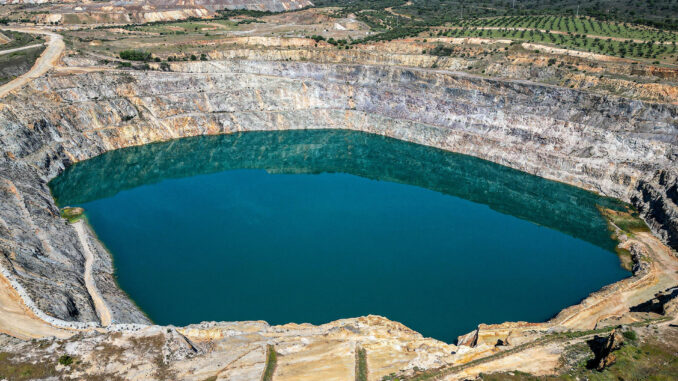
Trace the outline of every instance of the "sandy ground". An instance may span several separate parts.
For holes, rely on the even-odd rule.
[[[112,320],[110,310],[101,296],[97,288],[92,272],[92,268],[94,261],[94,256],[91,251],[87,236],[85,232],[86,227],[84,221],[80,220],[72,225],[76,231],[85,255],[85,270],[84,277],[87,289],[93,301],[102,326],[106,326],[110,325]]]
[[[507,371],[522,371],[537,376],[541,376],[549,374],[553,374],[555,369],[559,366],[563,347],[562,344],[552,344],[547,346],[530,348],[512,355],[477,365],[443,378],[445,380],[463,380],[475,378],[481,373],[489,373]]]
[[[7,30],[12,30],[26,33],[41,34],[47,36],[47,47],[36,61],[31,70],[0,87],[0,99],[13,91],[21,88],[32,80],[41,76],[51,69],[59,59],[65,47],[65,45],[60,35],[52,32],[33,28],[7,28]]]
[[[0,332],[22,339],[38,338],[48,336],[53,336],[63,338],[71,336],[74,332],[54,327],[35,316],[24,304],[22,299],[4,276],[0,274]]]

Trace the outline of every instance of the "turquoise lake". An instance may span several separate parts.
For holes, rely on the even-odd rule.
[[[209,321],[264,320],[274,325],[292,322],[320,324],[343,318],[377,314],[402,323],[424,335],[450,342],[482,323],[545,320],[602,287],[628,276],[614,253],[615,244],[597,207],[623,208],[623,204],[574,187],[536,177],[483,160],[379,136],[356,132],[322,130],[312,131],[254,132],[191,138],[113,151],[74,165],[50,183],[57,205],[85,207],[88,222],[113,255],[119,285],[155,323],[181,325]]]

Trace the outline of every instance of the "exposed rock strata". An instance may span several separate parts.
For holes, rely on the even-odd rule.
[[[445,72],[377,67],[265,62],[225,61],[174,66],[180,73],[122,71],[48,76],[34,81],[22,93],[5,98],[0,115],[0,145],[4,154],[0,162],[0,242],[2,266],[10,271],[38,307],[50,315],[68,321],[97,321],[83,278],[84,257],[73,228],[60,219],[46,183],[73,162],[87,159],[112,149],[189,136],[252,130],[344,128],[374,133],[472,155],[547,178],[562,181],[638,204],[651,224],[667,241],[675,243],[676,174],[675,167],[678,151],[678,107],[616,98],[607,98],[571,90],[520,82],[504,82]],[[113,322],[143,322],[147,321],[114,284],[110,257],[101,246],[93,243],[96,259],[94,273],[99,291],[113,309]]]

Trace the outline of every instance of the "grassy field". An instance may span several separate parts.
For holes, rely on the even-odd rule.
[[[40,55],[45,48],[41,46],[3,55],[0,55],[0,85],[8,82],[29,70],[35,61]]]
[[[4,50],[16,48],[45,42],[44,40],[40,35],[36,35],[18,32],[10,31],[2,31],[2,34],[9,38],[10,40],[8,43],[0,45],[0,50]]]

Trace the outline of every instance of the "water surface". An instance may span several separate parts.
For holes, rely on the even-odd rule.
[[[342,318],[376,314],[401,322],[425,335],[450,342],[482,323],[544,320],[595,291],[628,275],[613,252],[614,244],[596,205],[619,208],[621,204],[574,187],[549,181],[478,159],[365,133],[328,131],[251,132],[231,135],[192,138],[113,151],[71,167],[50,183],[59,206],[83,206],[94,230],[113,254],[119,284],[155,323],[182,325],[208,320],[265,320],[273,324],[308,322],[318,324]]]

